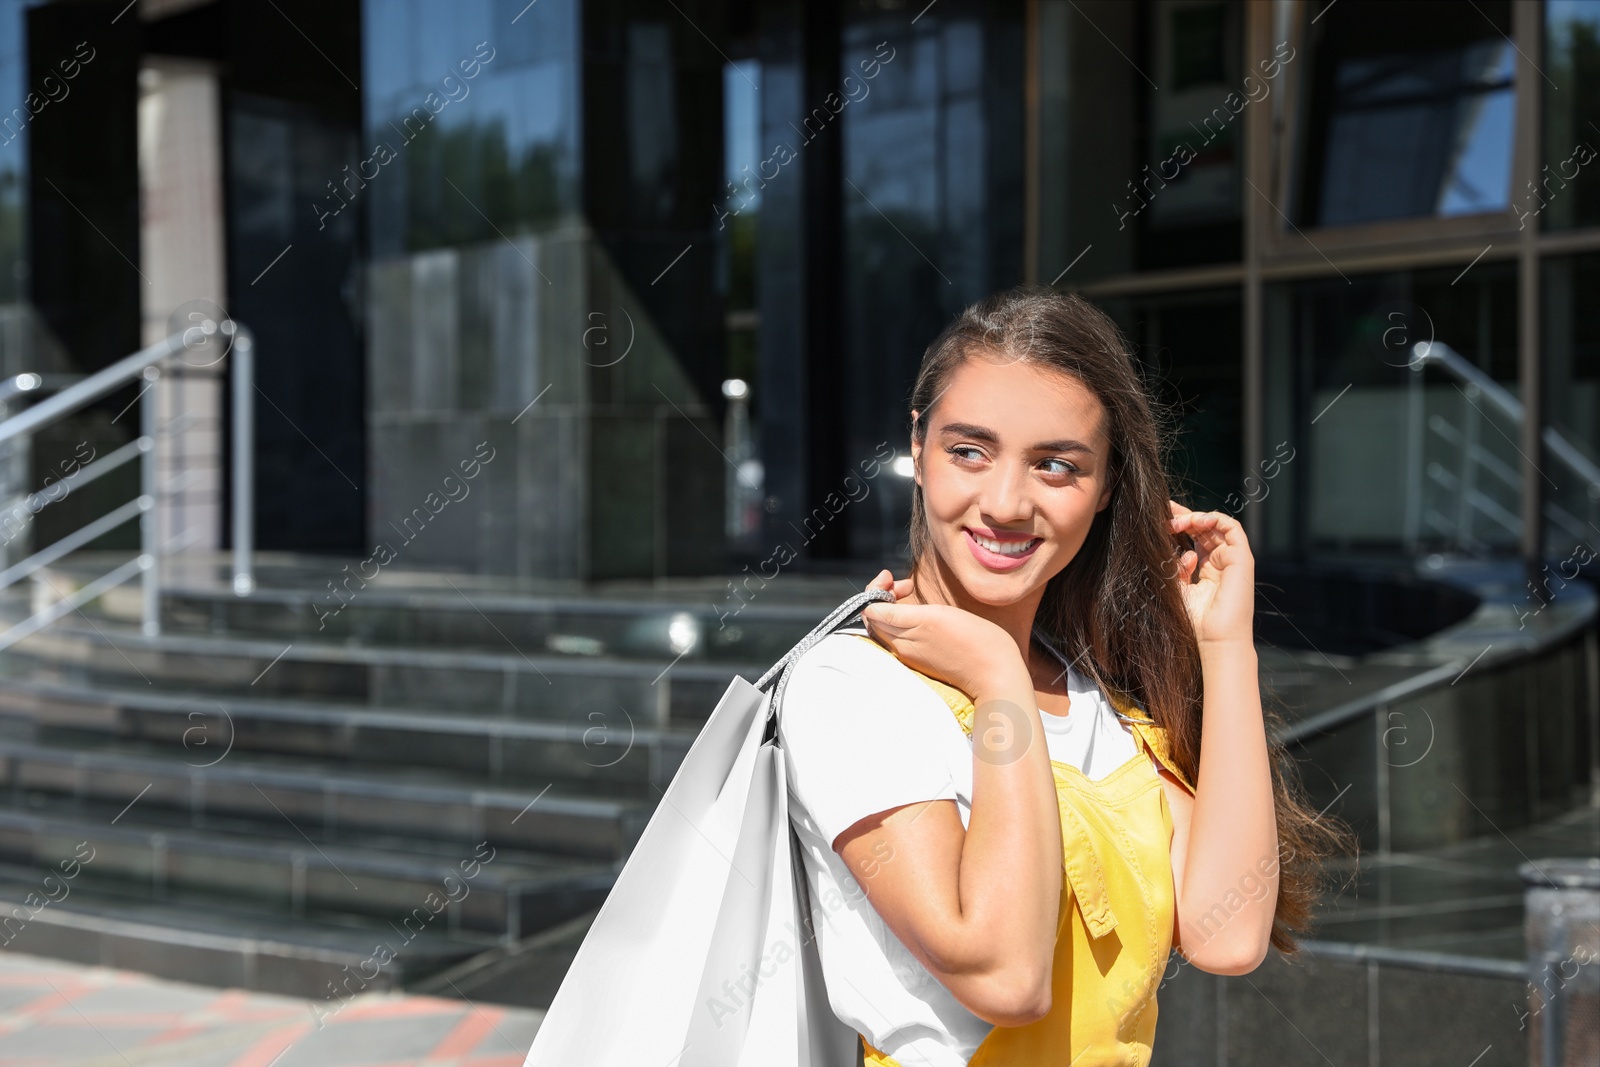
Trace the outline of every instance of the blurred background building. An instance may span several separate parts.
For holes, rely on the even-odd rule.
[[[84,840],[98,849],[71,897],[0,930],[8,949],[324,999],[392,985],[539,1003],[696,732],[734,672],[753,678],[881,565],[903,571],[909,501],[908,396],[924,347],[966,303],[1022,281],[1079,292],[1115,316],[1183,429],[1173,464],[1190,506],[1238,514],[1260,558],[1263,676],[1313,797],[1358,829],[1364,854],[1354,881],[1330,896],[1307,965],[1234,980],[1178,972],[1163,993],[1160,1063],[1452,1061],[1600,1041],[1600,970],[1578,968],[1563,1009],[1529,1015],[1528,977],[1550,961],[1524,937],[1522,861],[1600,854],[1600,674],[1594,600],[1600,493],[1600,0],[840,0],[56,0],[0,0],[0,489],[0,588],[0,890],[19,903]],[[499,851],[415,944],[406,920],[481,843]],[[401,939],[374,977],[364,971],[376,938]]]

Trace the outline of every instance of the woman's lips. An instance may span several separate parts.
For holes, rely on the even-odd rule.
[[[1034,553],[1042,542],[1042,539],[1034,539],[1030,548],[1020,554],[1012,555],[1000,554],[984,547],[976,541],[971,531],[962,527],[963,537],[974,557],[985,567],[994,571],[1010,571],[1022,566]]]

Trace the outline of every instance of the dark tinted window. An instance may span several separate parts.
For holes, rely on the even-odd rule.
[[[1301,224],[1335,225],[1401,218],[1461,215],[1505,210],[1509,205],[1514,106],[1513,77],[1516,53],[1510,38],[1510,3],[1383,3],[1347,0],[1321,9],[1310,26],[1311,68],[1308,121],[1302,157],[1299,217]]]
[[[1600,185],[1595,158],[1600,146],[1600,0],[1550,0],[1545,6],[1545,51],[1542,66],[1557,90],[1544,92],[1543,166],[1539,190],[1520,193],[1516,207],[1519,214],[1533,209],[1544,229],[1563,229],[1600,223]]]

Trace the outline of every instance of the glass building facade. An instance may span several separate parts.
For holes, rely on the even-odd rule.
[[[1433,553],[1562,557],[1600,529],[1600,310],[1586,296],[1600,271],[1600,3],[1169,0],[843,0],[837,3],[602,0],[341,0],[281,3],[0,1],[0,90],[13,105],[0,140],[0,362],[7,372],[83,373],[132,350],[164,313],[141,288],[162,255],[152,244],[151,106],[177,63],[215,85],[219,197],[181,200],[186,212],[213,214],[224,252],[222,303],[260,336],[258,543],[262,548],[365,554],[432,493],[440,473],[488,442],[479,507],[440,514],[439,529],[406,545],[407,563],[533,578],[632,578],[713,573],[779,560],[895,562],[904,550],[910,389],[924,346],[965,303],[1025,280],[1080,292],[1112,313],[1184,429],[1174,464],[1190,504],[1240,514],[1261,552],[1280,558],[1412,558]],[[112,419],[131,391],[89,418],[109,443],[132,434]]]
[[[1528,1040],[1505,1003],[1526,994],[1519,859],[1591,853],[1600,767],[1600,662],[1591,595],[1600,501],[1600,0],[0,0],[0,416],[222,310],[256,335],[249,412],[256,576],[225,570],[233,513],[234,361],[164,358],[158,382],[131,381],[31,435],[0,442],[0,590],[19,618],[0,638],[0,872],[25,896],[53,842],[115,832],[90,877],[132,909],[127,942],[151,970],[300,994],[367,957],[327,954],[431,886],[444,849],[494,839],[510,867],[447,924],[462,959],[548,931],[599,886],[588,865],[622,859],[732,676],[756,677],[822,613],[882,566],[904,575],[911,489],[909,396],[925,348],[967,304],[1023,282],[1079,293],[1112,316],[1180,430],[1170,462],[1181,503],[1240,517],[1258,561],[1255,622],[1263,700],[1316,808],[1349,821],[1361,842],[1360,881],[1321,910],[1313,966],[1234,993],[1191,970],[1160,995],[1174,1062],[1248,1063],[1312,1039],[1342,1062],[1457,1062]],[[460,996],[545,985],[565,941],[501,955]],[[94,888],[64,904],[88,919],[31,926],[73,958],[113,960]],[[17,523],[46,481],[92,454],[132,456],[147,429],[153,460],[78,479],[69,496]],[[95,576],[55,546],[118,508],[125,517],[79,547],[119,549],[115,571]],[[237,926],[229,951],[192,936],[201,905]],[[322,851],[360,850],[361,890],[289,833]],[[1569,589],[1546,603],[1532,582],[1542,566]],[[30,397],[4,393],[24,372],[42,379]],[[433,968],[408,954],[399,983]]]

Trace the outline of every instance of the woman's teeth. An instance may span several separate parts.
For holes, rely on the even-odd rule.
[[[1040,539],[1034,537],[1024,541],[998,541],[990,539],[969,531],[975,542],[986,549],[997,554],[1015,556],[1024,554],[1034,546]]]

